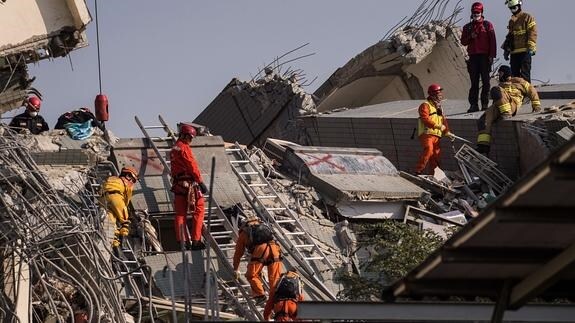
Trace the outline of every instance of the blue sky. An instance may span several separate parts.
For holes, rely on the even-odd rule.
[[[103,92],[110,99],[110,119],[106,126],[119,137],[142,137],[141,132],[134,121],[135,114],[147,125],[157,124],[157,115],[161,114],[172,126],[179,121],[191,121],[203,110],[234,76],[247,81],[261,68],[278,56],[305,43],[311,43],[298,54],[316,53],[315,55],[295,62],[290,66],[303,69],[309,79],[318,78],[307,90],[311,93],[336,70],[354,56],[381,39],[390,28],[406,16],[411,16],[421,2],[413,0],[394,1],[372,0],[289,0],[212,1],[180,0],[157,1],[143,0],[99,0],[98,5]],[[33,85],[45,95],[41,113],[47,120],[51,129],[61,113],[85,106],[93,107],[94,97],[99,93],[94,0],[89,0],[88,5],[94,21],[87,27],[90,46],[71,53],[72,68],[67,57],[30,65],[30,73],[38,78]],[[574,67],[572,56],[575,44],[570,23],[575,9],[575,0],[525,0],[522,8],[536,17],[539,30],[538,52],[533,61],[533,78],[556,83],[574,83]],[[499,44],[503,40],[510,13],[502,0],[484,1],[486,19],[495,24]],[[463,11],[459,25],[467,22],[472,1],[462,1]],[[8,117],[22,111],[7,112],[3,117]]]

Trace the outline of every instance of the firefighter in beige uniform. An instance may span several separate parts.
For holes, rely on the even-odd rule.
[[[511,77],[511,67],[503,65],[498,69],[500,85],[491,88],[490,93],[493,103],[481,117],[478,121],[478,126],[479,132],[477,140],[477,150],[483,154],[488,155],[490,150],[492,126],[499,118],[506,119],[510,118],[515,115],[523,103],[524,97],[529,97],[532,107],[532,112],[539,112],[541,109],[541,103],[537,91],[530,83],[519,77]]]

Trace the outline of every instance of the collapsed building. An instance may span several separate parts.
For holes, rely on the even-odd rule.
[[[445,106],[454,133],[473,142],[479,113],[465,113],[465,98],[469,83],[465,69],[465,52],[459,44],[459,29],[453,25],[454,16],[443,19],[419,12],[400,28],[335,71],[313,94],[308,93],[297,70],[282,70],[283,62],[269,65],[248,82],[234,78],[193,122],[201,134],[191,143],[205,181],[212,184],[207,204],[203,237],[209,247],[204,251],[183,251],[172,235],[174,213],[168,153],[175,141],[177,130],[160,117],[158,125],[145,125],[136,117],[142,138],[115,138],[111,132],[97,132],[87,140],[71,140],[65,131],[52,131],[40,136],[20,135],[2,126],[0,170],[0,233],[3,267],[1,309],[2,321],[76,322],[184,321],[193,319],[262,320],[262,307],[254,302],[245,279],[235,280],[231,263],[241,221],[254,214],[271,225],[284,254],[283,267],[300,271],[307,301],[336,301],[345,286],[337,277],[358,270],[369,255],[357,250],[353,224],[396,219],[445,236],[446,228],[462,227],[512,186],[514,180],[532,168],[573,136],[573,103],[575,91],[568,86],[539,87],[545,114],[518,113],[514,118],[497,122],[492,160],[478,154],[468,145],[443,143],[445,168],[430,176],[413,176],[407,172],[414,164],[420,144],[412,138],[417,116],[416,110],[427,83],[433,83],[440,70],[449,100]],[[0,102],[7,110],[15,107],[32,90],[25,66],[41,48],[50,57],[67,54],[60,49],[84,47],[83,31],[90,18],[82,1],[54,1],[54,11],[71,12],[63,26],[57,24],[32,46],[12,49],[22,57],[3,51],[2,80],[8,80],[7,73],[18,73],[19,82],[10,80]],[[106,220],[105,208],[98,202],[100,183],[126,165],[136,168],[140,175],[131,204],[132,233],[120,250],[114,251],[109,243],[115,227]],[[245,260],[239,269],[246,271]]]

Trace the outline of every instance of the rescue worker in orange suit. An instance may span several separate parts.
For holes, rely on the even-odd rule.
[[[207,192],[207,187],[203,182],[199,167],[190,146],[192,140],[196,135],[196,131],[194,127],[186,124],[181,124],[179,136],[170,153],[171,169],[171,176],[173,181],[172,190],[175,194],[174,201],[175,216],[174,223],[176,239],[179,243],[184,243],[186,248],[193,250],[200,250],[205,249],[205,245],[201,240],[201,236],[203,225],[205,207],[204,196]],[[188,231],[187,220],[187,215],[192,212],[191,226],[191,230]]]
[[[31,133],[36,135],[49,130],[49,127],[43,117],[39,115],[41,104],[41,100],[37,97],[33,96],[26,99],[23,105],[27,108],[25,112],[14,117],[10,122],[9,127],[20,128],[21,130],[26,129]]]
[[[249,225],[256,224],[262,222],[256,217],[251,217],[241,226],[233,257],[233,266],[235,277],[238,280],[240,276],[239,266],[241,259],[247,249],[251,253],[250,260],[247,266],[246,278],[250,284],[253,296],[257,304],[264,304],[266,298],[261,277],[261,273],[264,266],[267,266],[269,289],[273,290],[280,276],[282,269],[282,259],[280,246],[276,242],[272,240],[268,242],[256,245],[250,245]]]
[[[534,17],[528,13],[522,11],[522,0],[506,0],[506,4],[510,10],[512,14],[508,24],[508,33],[502,47],[504,51],[504,59],[509,60],[513,76],[521,77],[528,82],[531,82],[531,78],[532,56],[535,56],[537,48],[537,25]]]
[[[529,97],[532,108],[532,112],[539,112],[541,109],[541,103],[537,91],[530,83],[519,77],[511,77],[512,72],[510,66],[502,65],[498,71],[500,84],[491,89],[490,93],[493,103],[478,121],[478,126],[479,132],[477,140],[477,151],[487,156],[490,150],[492,126],[499,118],[506,119],[510,118],[515,115],[523,103],[524,97]]]
[[[293,321],[297,320],[297,310],[298,302],[303,301],[304,297],[303,293],[299,293],[295,299],[289,298],[279,299],[276,295],[276,289],[274,289],[270,292],[270,296],[264,308],[263,317],[264,315],[264,320],[269,321],[271,317],[273,310],[274,316],[274,321]],[[289,271],[283,275],[299,275],[292,271]]]
[[[470,77],[471,85],[468,96],[470,107],[467,112],[472,112],[479,111],[478,100],[480,77],[482,82],[480,99],[481,105],[481,110],[486,110],[489,102],[490,74],[492,63],[497,54],[496,45],[496,36],[493,25],[488,21],[484,19],[483,12],[483,4],[480,2],[474,2],[471,8],[471,21],[463,27],[461,38],[461,44],[467,47],[469,58],[467,62],[467,69]]]
[[[415,170],[416,175],[422,174],[428,166],[432,174],[435,167],[439,167],[440,161],[440,140],[442,136],[446,136],[453,140],[455,139],[450,132],[447,122],[442,110],[441,103],[443,99],[443,90],[439,84],[431,84],[428,88],[428,96],[426,101],[419,106],[418,135],[423,151],[420,157]]]
[[[131,200],[133,191],[133,187],[138,179],[138,173],[134,167],[125,167],[121,169],[119,176],[109,176],[102,186],[101,199],[101,203],[105,206],[108,211],[108,217],[111,222],[115,223],[116,227],[114,240],[112,242],[113,247],[119,247],[123,238],[129,235],[130,222],[128,210],[128,206]]]

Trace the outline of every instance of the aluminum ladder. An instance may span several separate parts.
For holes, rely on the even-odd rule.
[[[218,286],[227,299],[232,303],[231,307],[238,314],[249,320],[263,321],[262,308],[256,305],[253,299],[250,295],[250,285],[242,279],[238,281],[234,280],[233,260],[233,256],[238,235],[236,230],[214,198],[212,200],[212,205],[211,212],[209,212],[209,195],[204,196],[206,208],[204,219],[204,229],[201,234],[209,244],[210,248],[214,251],[221,267],[228,277],[232,278],[232,280],[227,281],[218,276]],[[169,161],[164,156],[168,154],[177,139],[176,134],[159,114],[160,125],[152,126],[144,126],[136,115],[135,120],[163,165],[165,173],[170,176],[170,168]],[[149,131],[155,129],[163,129],[162,136],[151,137]],[[158,142],[166,142],[169,148],[165,149],[159,149],[156,144]],[[242,262],[243,268],[245,272],[245,262]]]
[[[469,170],[475,174],[489,185],[494,191],[495,195],[500,195],[513,185],[513,182],[497,168],[497,164],[488,158],[478,152],[466,144],[463,144],[461,148],[456,152],[455,157],[468,185],[472,182],[472,179]]]
[[[301,223],[250,158],[245,150],[236,142],[233,147],[226,149],[233,170],[237,176],[248,199],[263,220],[270,223],[274,231],[274,235],[278,241],[282,245],[283,251],[289,253],[303,270],[309,280],[327,296],[329,300],[337,300],[337,298],[329,288],[321,281],[318,264],[322,263],[332,272],[334,267],[327,257],[304,228]]]

